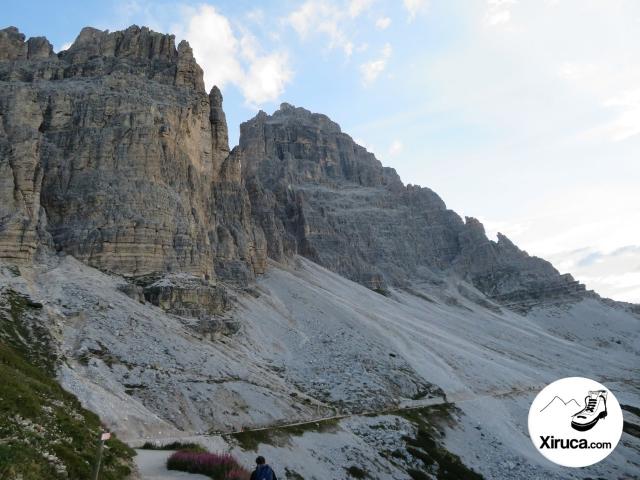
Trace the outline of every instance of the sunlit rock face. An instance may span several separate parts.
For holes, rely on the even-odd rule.
[[[248,195],[233,164],[225,161],[229,152],[227,128],[220,91],[216,87],[207,95],[200,70],[186,41],[175,46],[174,37],[133,26],[124,31],[109,33],[85,27],[70,48],[56,55],[45,38],[27,39],[12,27],[0,32],[0,203],[0,257],[17,262],[29,262],[39,247],[48,246],[71,254],[93,266],[129,276],[168,271],[182,271],[214,279],[218,268],[225,274],[235,272],[246,280],[264,269],[266,254],[262,233],[253,231]]]

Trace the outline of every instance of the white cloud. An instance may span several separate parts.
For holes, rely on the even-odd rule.
[[[616,118],[611,122],[600,128],[600,131],[614,141],[622,141],[635,136],[640,135],[640,89],[636,88],[621,92],[621,93],[604,101],[603,106],[609,109],[612,109],[618,112]]]
[[[428,0],[403,0],[403,4],[408,13],[408,20],[413,21],[418,15],[418,14],[426,12],[428,8],[429,4]]]
[[[387,29],[390,26],[391,22],[391,18],[387,17],[381,17],[376,20],[375,25],[377,29],[383,30]]]
[[[497,26],[503,24],[509,23],[511,19],[511,7],[517,2],[514,0],[487,0],[488,8],[485,17],[485,24],[489,26]]]
[[[548,258],[562,271],[570,272],[590,289],[594,289],[597,293],[613,299],[637,303],[640,298],[640,245],[631,245],[610,251],[601,251],[593,247],[558,253]]]
[[[357,17],[365,11],[368,10],[373,2],[373,0],[350,0],[349,5],[349,15],[353,18]]]
[[[321,2],[313,1],[307,1],[301,6],[287,17],[287,21],[301,37],[305,38],[311,33],[314,26],[314,22],[322,12],[322,16],[326,16],[329,8]]]
[[[392,157],[399,155],[403,151],[404,147],[403,143],[397,139],[393,141],[388,150],[388,154]]]
[[[363,84],[367,86],[373,83],[386,68],[392,53],[392,47],[388,42],[382,49],[378,58],[362,64],[360,67]]]
[[[216,85],[222,89],[227,85],[232,84],[240,88],[247,103],[255,106],[277,99],[284,91],[286,85],[291,79],[292,73],[286,52],[263,53],[257,40],[250,33],[245,33],[239,40],[228,19],[211,6],[201,5],[196,8],[185,8],[184,13],[186,27],[178,34],[189,41],[198,62],[204,71],[204,79],[207,90]]]
[[[214,85],[223,88],[230,83],[238,85],[242,84],[244,77],[244,72],[239,60],[240,45],[228,19],[219,13],[213,6],[203,5],[194,9],[187,9],[186,27],[181,36],[187,39],[194,51],[194,55],[204,71],[204,78],[207,90]]]
[[[286,84],[291,80],[292,72],[288,67],[288,58],[286,53],[281,52],[277,52],[272,54],[257,57],[251,63],[241,86],[245,98],[250,104],[259,105],[265,102],[275,100],[284,92]]]
[[[265,18],[265,13],[263,12],[265,11],[260,8],[256,8],[254,9],[249,11],[246,15],[247,19],[250,21],[258,24],[264,22]]]
[[[328,40],[328,49],[340,48],[348,58],[354,52],[354,45],[353,41],[348,33],[352,28],[351,22],[370,7],[372,0],[350,0],[346,5],[324,0],[308,0],[287,16],[286,21],[298,34],[301,38],[305,39],[312,35],[317,34],[325,36]]]

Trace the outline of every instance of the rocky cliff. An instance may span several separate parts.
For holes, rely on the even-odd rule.
[[[263,112],[241,126],[240,144],[230,153],[221,93],[215,86],[208,95],[203,86],[202,72],[185,40],[176,47],[174,37],[135,26],[115,33],[85,27],[68,50],[55,54],[46,38],[26,38],[13,27],[0,32],[0,257],[15,263],[30,263],[39,250],[62,251],[104,271],[136,277],[167,273],[186,273],[213,282],[217,279],[244,285],[266,268],[266,256],[282,261],[297,253],[377,291],[417,281],[440,282],[443,274],[461,276],[489,296],[505,304],[528,305],[550,296],[580,296],[582,287],[569,276],[562,276],[548,263],[523,253],[502,235],[496,243],[487,239],[481,224],[473,219],[461,220],[431,189],[403,184],[394,169],[383,167],[373,154],[357,144],[327,117],[285,104],[271,116]]]
[[[388,285],[401,286],[416,281],[439,282],[443,274],[455,274],[469,281],[485,294],[503,303],[525,308],[546,298],[580,297],[585,289],[568,275],[562,276],[547,262],[522,252],[502,234],[496,243],[488,239],[480,222],[472,218],[463,220],[447,207],[437,194],[427,188],[403,184],[394,169],[384,167],[370,152],[358,145],[333,122],[325,116],[285,104],[271,116],[261,112],[253,119],[241,125],[240,145],[231,155],[243,159],[245,178],[252,194],[254,217],[266,234],[270,255],[275,258],[283,257],[290,251],[295,251],[338,273],[375,289],[384,290]]]
[[[0,256],[16,262],[30,262],[39,247],[47,247],[70,254],[100,269],[136,276],[157,272],[180,271],[211,279],[230,273],[245,279],[264,270],[266,254],[263,238],[252,228],[248,195],[232,162],[225,163],[229,149],[221,94],[215,86],[208,96],[204,89],[202,74],[186,41],[175,46],[174,37],[134,26],[124,31],[111,33],[85,27],[69,49],[56,55],[45,38],[25,39],[14,27],[0,31],[0,246]]]

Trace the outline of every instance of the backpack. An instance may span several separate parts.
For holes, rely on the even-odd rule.
[[[255,471],[255,475],[254,480],[273,480],[275,476],[272,469],[267,465],[263,465],[258,467],[257,467]]]

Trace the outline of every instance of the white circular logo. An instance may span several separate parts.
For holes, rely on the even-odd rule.
[[[590,379],[578,377],[569,377],[552,382],[538,394],[531,406],[528,419],[529,434],[535,446],[541,454],[554,463],[568,467],[585,467],[596,463],[607,457],[616,446],[621,436],[623,427],[623,418],[621,409],[615,397],[606,387]]]

